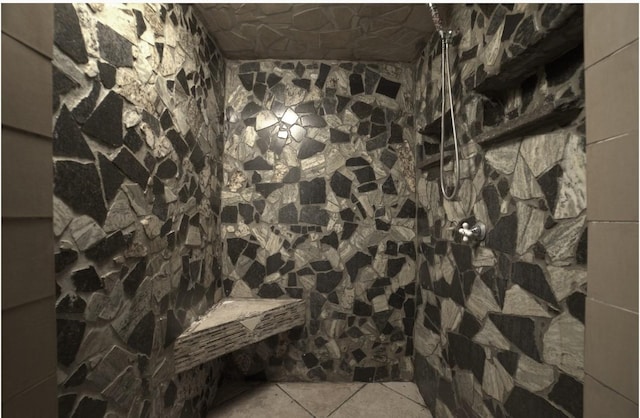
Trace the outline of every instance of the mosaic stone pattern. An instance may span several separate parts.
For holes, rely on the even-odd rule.
[[[204,3],[197,6],[204,22],[221,49],[225,57],[231,59],[312,59],[362,61],[411,62],[417,59],[429,35],[435,31],[429,11],[426,4],[330,4],[274,4],[264,3],[230,4]],[[447,6],[438,5],[440,14],[446,19]]]
[[[264,342],[255,350],[265,362],[269,380],[301,380],[360,381],[409,380],[412,376],[412,340],[415,309],[415,194],[413,148],[413,73],[407,65],[312,61],[227,62],[227,116],[221,218],[224,244],[223,269],[225,295],[233,297],[298,298],[309,300],[306,325]]]
[[[460,34],[451,57],[455,65],[454,90],[462,159],[460,189],[454,202],[441,198],[438,165],[419,173],[417,184],[417,207],[424,217],[418,217],[418,289],[414,341],[415,353],[415,379],[434,416],[549,417],[582,416],[584,308],[586,289],[586,186],[583,94],[583,59],[581,49],[571,47],[560,57],[542,57],[526,74],[512,69],[548,36],[581,18],[580,6],[519,4],[515,5],[455,5],[451,17],[453,27],[470,28]],[[529,115],[545,103],[577,102],[577,116],[564,126],[550,124],[508,141],[479,146],[473,138],[518,117]],[[434,36],[417,65],[416,127],[439,126],[441,42]],[[463,244],[455,231],[464,222],[482,221],[487,227],[486,241],[475,245]],[[505,89],[476,91],[479,83],[467,81],[469,75],[484,72],[517,82],[503,84]],[[423,136],[416,152],[421,159],[438,153],[439,132]],[[448,161],[445,173],[446,183],[451,187],[453,164]]]
[[[223,142],[224,60],[189,7],[161,5],[56,4],[53,72],[54,98],[54,217],[59,408],[59,417],[100,417],[104,416],[169,417],[203,415],[211,405],[220,373],[220,362],[211,362],[177,376],[173,368],[172,345],[178,335],[222,296],[219,233]]]

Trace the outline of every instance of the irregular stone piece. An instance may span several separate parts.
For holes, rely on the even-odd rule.
[[[88,396],[84,396],[80,401],[77,406],[73,415],[72,418],[93,417],[102,417],[105,415],[108,405],[106,401],[94,398]]]
[[[132,46],[130,42],[109,27],[98,22],[96,27],[98,40],[99,43],[100,55],[103,59],[117,67],[132,67],[133,63]]]
[[[55,163],[54,178],[54,194],[76,212],[90,216],[100,224],[104,222],[106,215],[106,209],[101,190],[100,180],[94,164],[83,164],[72,161],[58,161]]]
[[[146,189],[149,177],[149,174],[147,170],[126,148],[122,148],[118,154],[113,160],[113,164],[119,168],[127,177],[139,185],[142,189]]]
[[[299,184],[299,190],[300,204],[304,205],[309,204],[322,204],[326,203],[326,186],[324,178],[317,178],[310,181],[301,181]]]
[[[155,322],[155,317],[153,312],[148,312],[135,326],[127,341],[127,345],[137,351],[150,356],[153,342]]]
[[[85,255],[88,259],[95,261],[101,261],[114,255],[118,252],[125,249],[129,244],[131,240],[131,235],[123,235],[121,231],[118,231],[108,236],[90,248],[86,250]]]
[[[551,316],[539,303],[516,284],[506,291],[504,304],[503,313],[508,314],[512,314],[526,316],[538,316],[550,318]]]
[[[574,257],[576,248],[584,226],[586,216],[584,214],[575,219],[565,221],[556,225],[545,235],[540,239],[540,243],[544,246],[553,264],[559,266],[566,265],[570,265],[571,261]]]
[[[67,107],[63,105],[57,120],[53,134],[53,154],[57,156],[75,157],[81,159],[96,160],[89,147],[85,141],[81,131]]]
[[[535,244],[543,232],[546,213],[543,211],[535,209],[523,202],[517,200],[516,205],[518,216],[518,226],[516,252],[518,254],[524,254],[529,248]]]
[[[89,61],[84,40],[77,15],[74,6],[70,4],[59,3],[54,5],[54,42],[56,46],[78,64],[85,64]]]
[[[557,382],[549,394],[549,399],[562,407],[576,417],[583,417],[583,384],[580,382],[565,374],[561,373]]]
[[[586,166],[585,139],[583,136],[571,135],[564,149],[564,158],[561,163],[562,171],[562,175],[558,180],[558,198],[553,215],[555,220],[561,219],[574,218],[581,214],[586,207]]]
[[[532,174],[523,157],[519,155],[515,168],[512,182],[510,190],[512,196],[525,200],[534,198],[545,197],[538,183]]]
[[[533,394],[521,388],[516,386],[505,403],[505,409],[509,415],[514,417],[533,418],[541,417],[550,418],[561,418],[567,416],[543,398]]]
[[[519,285],[536,296],[554,305],[558,304],[546,280],[545,274],[541,267],[535,264],[521,262],[513,263],[513,273],[511,278],[513,282]]]
[[[510,393],[514,386],[512,377],[506,371],[499,363],[495,364],[487,359],[485,363],[483,382],[482,383],[483,391],[501,403],[505,401],[506,396]]]
[[[548,276],[548,282],[555,296],[556,300],[561,301],[587,283],[587,273],[585,269],[574,269],[562,267],[549,266],[547,266]]]
[[[117,148],[123,144],[123,128],[122,124],[123,104],[123,98],[111,90],[89,117],[82,128],[83,132],[92,137],[99,140],[108,146],[113,148]]]
[[[57,359],[59,363],[65,366],[71,365],[75,359],[79,347],[82,341],[86,324],[81,321],[65,319],[56,319],[57,341]]]
[[[572,316],[568,312],[564,312],[551,321],[549,328],[544,336],[543,341],[544,347],[543,356],[546,363],[558,366],[562,370],[571,375],[579,380],[583,380],[584,376],[584,324]]]
[[[514,254],[517,240],[517,215],[515,212],[513,214],[501,218],[497,223],[493,229],[487,232],[486,242],[486,246],[505,253],[512,255]]]
[[[541,361],[538,345],[536,341],[536,329],[535,324],[531,318],[527,317],[511,315],[504,315],[490,312],[489,316],[491,320],[505,337],[530,357],[537,361]]]
[[[400,88],[401,84],[385,78],[386,77],[381,77],[379,81],[376,89],[376,93],[378,93],[394,99],[396,98]]]
[[[526,356],[520,356],[516,372],[514,376],[515,381],[521,386],[533,392],[536,392],[544,390],[552,385],[554,381],[554,372],[553,367],[533,360]]]
[[[481,344],[485,346],[494,347],[503,350],[510,350],[510,344],[504,337],[491,321],[485,321],[482,329],[473,336],[472,340],[477,343]]]
[[[72,220],[70,224],[70,229],[71,235],[76,243],[77,247],[82,252],[104,238],[106,235],[104,231],[91,217],[83,215],[84,216],[77,217]]]
[[[266,161],[263,157],[259,156],[243,164],[243,168],[246,170],[272,170],[273,166]]]
[[[309,138],[305,138],[301,144],[298,153],[298,159],[303,160],[309,158],[325,149],[326,145],[318,141]]]
[[[518,158],[518,154],[520,146],[520,142],[516,141],[508,144],[502,144],[498,147],[491,147],[485,154],[485,158],[487,162],[499,172],[505,174],[513,174]]]

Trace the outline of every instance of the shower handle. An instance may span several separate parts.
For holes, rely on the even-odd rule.
[[[476,223],[473,227],[469,228],[469,224],[465,222],[462,224],[462,228],[457,231],[463,236],[462,241],[465,242],[469,241],[470,239],[474,239],[478,241],[482,241],[485,237],[486,233],[486,226],[481,222]]]

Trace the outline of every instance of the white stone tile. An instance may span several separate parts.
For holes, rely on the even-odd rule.
[[[432,417],[427,408],[410,401],[406,398],[381,384],[368,384],[346,402],[336,411],[329,416],[333,418],[362,418],[385,417],[421,418]]]
[[[362,383],[339,383],[323,382],[321,383],[281,383],[277,385],[315,417],[327,417],[355,393],[365,385]]]
[[[424,400],[421,395],[415,383],[409,382],[386,382],[382,384],[392,390],[417,403],[421,405],[426,406]]]
[[[258,417],[310,418],[312,416],[300,406],[275,384],[267,384],[245,392],[242,395],[214,408],[207,416],[207,418],[235,418]]]

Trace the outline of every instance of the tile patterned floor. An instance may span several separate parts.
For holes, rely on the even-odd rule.
[[[206,418],[243,418],[247,417],[274,418],[308,418],[312,417],[351,418],[386,418],[390,417],[417,418],[432,418],[415,384],[409,382],[365,383],[256,383],[243,382],[223,384],[215,406]]]

